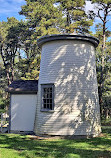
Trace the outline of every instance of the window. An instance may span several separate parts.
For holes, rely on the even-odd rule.
[[[41,85],[41,89],[42,99],[42,110],[53,110],[54,108],[54,84],[48,84],[44,85]]]

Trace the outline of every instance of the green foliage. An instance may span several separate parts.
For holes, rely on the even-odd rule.
[[[0,113],[4,112],[5,110],[3,109],[7,108],[5,107],[9,105],[9,100],[7,99],[5,99],[6,94],[5,93],[5,89],[7,86],[6,82],[7,84],[6,76],[6,71],[5,73],[4,69],[1,58],[0,59]]]
[[[84,9],[85,3],[85,1],[83,0],[74,0],[76,1],[70,0],[61,0],[63,1],[57,0],[58,8],[58,10],[61,10],[63,15],[62,15],[61,19],[62,18],[64,22],[61,27],[61,32],[70,33],[76,32],[79,33],[89,33],[89,28],[92,24],[93,26],[93,21],[91,18],[90,20],[87,14],[86,14]]]
[[[28,23],[30,27],[35,29],[36,33],[36,37],[38,37],[49,34],[55,34],[59,33],[57,28],[59,24],[60,19],[58,18],[62,15],[60,14],[62,13],[58,12],[57,7],[54,7],[54,0],[37,0],[39,1],[33,0],[34,1],[30,0],[26,0],[27,5],[22,6],[22,10],[20,12],[21,15],[25,15],[28,20]]]
[[[1,96],[0,97],[0,106],[1,112],[4,112],[6,110],[6,106],[10,105],[9,104],[9,99],[6,99]]]
[[[0,108],[5,108],[8,104],[9,106],[9,97],[5,90],[10,83],[15,79],[19,79],[23,77],[25,77],[25,79],[38,79],[39,73],[40,57],[40,53],[38,49],[36,40],[34,36],[35,35],[33,30],[30,30],[30,29],[27,24],[27,22],[19,21],[12,17],[7,19],[7,22],[0,22],[0,68],[0,85],[1,83],[0,92]]]
[[[91,0],[95,3],[104,4],[102,3],[106,4],[110,4],[111,2],[111,0]]]
[[[102,45],[103,41],[101,28],[99,31],[99,28],[95,35],[97,37],[100,39],[100,43],[97,49],[96,54],[96,58],[97,74],[98,83],[99,93],[100,96],[101,92],[101,83],[103,87],[102,90],[102,105],[101,103],[102,113],[101,111],[102,117],[103,119],[107,118],[111,116],[111,42],[106,42],[106,46],[104,50],[104,51],[103,53]],[[102,59],[104,55],[104,69],[102,69],[103,65]],[[102,79],[101,76],[101,72],[102,74]],[[107,35],[106,38],[108,37]]]
[[[29,63],[27,63],[27,59],[22,59],[20,63],[18,63],[18,69],[20,70],[19,74],[21,71],[21,79],[28,80],[33,80],[33,79],[37,80],[39,78],[40,66],[40,58],[41,60],[40,55],[39,55],[37,56],[33,59],[31,59]]]
[[[110,128],[111,124],[111,118],[107,118],[109,119],[103,119],[101,122],[102,126],[109,126]]]
[[[101,21],[101,23],[98,23],[96,26],[96,32],[95,36],[99,38],[100,42],[99,46],[98,46],[96,55],[97,63],[97,76],[98,80],[99,94],[99,101],[101,109],[101,114],[102,118],[107,119],[111,114],[110,110],[111,108],[111,41],[108,41],[108,37],[110,37],[111,33],[111,32],[107,26],[109,21],[108,18],[110,17],[111,9],[111,0],[92,0],[93,3],[96,3],[97,14],[96,15]]]
[[[30,27],[35,29],[37,36],[43,36],[49,34],[68,33],[72,33],[75,31],[81,33],[89,33],[89,27],[93,24],[93,20],[88,18],[90,17],[87,15],[86,14],[84,9],[85,3],[85,1],[83,0],[82,1],[80,0],[72,1],[74,0],[61,0],[63,1],[55,0],[45,0],[39,1],[33,0],[26,0],[26,5],[22,6],[22,10],[20,12],[21,15],[25,15],[29,22]]]
[[[110,63],[111,59],[111,49],[107,48],[104,53],[104,58],[105,56],[104,60],[105,58],[104,65],[105,63],[104,68],[102,82],[104,85],[103,92],[102,90],[103,96],[103,101],[102,106],[111,108],[111,61]],[[98,85],[100,91],[101,78],[101,75],[102,59],[103,52],[101,51],[101,47],[98,47],[97,51],[96,52],[96,57],[97,73]]]
[[[30,29],[27,22],[25,22],[21,21],[19,24],[19,37],[20,49],[19,47],[20,51],[18,53],[18,57],[19,61],[16,65],[16,67],[19,71],[18,74],[19,72],[19,77],[21,77],[25,79],[37,79],[39,75],[38,70],[39,72],[40,66],[39,67],[40,63],[40,52],[37,45],[37,41],[36,37],[37,38],[35,34],[36,34],[34,30]],[[35,62],[36,60],[36,64]]]
[[[18,38],[17,33],[15,27],[17,27],[18,23],[18,22],[13,16],[12,18],[8,18],[7,21],[8,22],[0,22],[1,27],[0,28],[0,53],[3,64],[4,71],[5,71],[7,75],[7,79],[8,85],[13,81],[14,75],[14,71],[15,57],[17,52],[18,44]]]

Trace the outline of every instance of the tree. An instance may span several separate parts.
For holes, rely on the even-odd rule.
[[[7,19],[7,22],[0,22],[0,57],[1,61],[0,70],[0,85],[1,83],[0,90],[0,108],[6,108],[6,112],[8,109],[9,101],[9,97],[8,93],[5,92],[5,88],[13,81],[15,76],[15,72],[16,56],[18,51],[18,47],[19,43],[17,42],[19,41],[18,34],[17,30],[18,31],[17,27],[18,23],[18,20],[13,17]]]
[[[8,18],[8,21],[6,22],[1,22],[0,25],[0,54],[2,58],[3,63],[7,77],[8,86],[13,81],[14,77],[14,71],[15,59],[17,51],[18,46],[18,42],[17,29],[16,31],[15,27],[18,23],[18,19],[17,21],[13,16],[12,18]]]
[[[18,67],[21,72],[21,75],[22,79],[38,79],[40,66],[40,50],[38,49],[37,42],[37,38],[40,38],[38,37],[43,36],[49,34],[55,34],[59,33],[59,27],[61,19],[60,17],[62,16],[61,12],[58,12],[58,8],[53,5],[54,4],[54,0],[44,0],[46,1],[40,0],[26,0],[26,5],[22,6],[22,10],[20,12],[21,15],[25,15],[27,20],[27,24],[23,27],[22,26],[23,30],[21,30],[20,38],[23,44],[22,50],[23,50],[25,54],[24,58],[21,58],[20,61],[22,61],[18,63]]]
[[[4,89],[6,88],[6,73],[5,73],[2,61],[1,56],[0,59],[0,115],[2,111],[3,112],[6,110],[4,110],[7,105],[7,103],[8,103],[6,98],[4,97],[6,96],[5,93]]]
[[[57,0],[58,8],[58,9],[62,11],[63,15],[62,17],[63,19],[63,23],[61,27],[62,28],[62,32],[69,33],[77,32],[78,33],[88,33],[90,32],[89,29],[90,26],[93,25],[93,19],[89,19],[91,18],[85,13],[85,0],[74,0],[76,1],[70,0]]]
[[[39,73],[39,68],[41,68],[37,65],[40,65],[40,52],[37,45],[37,41],[35,37],[35,32],[34,30],[29,28],[28,25],[27,21],[25,22],[21,21],[21,23],[20,21],[18,25],[19,31],[19,35],[20,51],[18,51],[18,56],[19,62],[17,64],[17,68],[19,71],[19,76],[23,79],[38,79]],[[36,63],[35,61],[36,59]]]
[[[98,59],[100,64],[99,65],[99,82],[98,80],[99,86],[99,101],[101,109],[101,113],[102,113],[102,109],[104,109],[103,92],[104,94],[106,81],[108,78],[110,67],[111,66],[110,63],[111,58],[110,54],[111,52],[108,46],[108,44],[107,40],[111,33],[111,30],[110,32],[107,26],[108,22],[108,17],[110,16],[111,10],[111,0],[92,0],[92,2],[96,4],[97,13],[96,16],[100,19],[102,23],[97,25],[97,29],[96,36],[100,39],[100,43],[98,49],[99,58]]]
[[[54,7],[54,0],[25,0],[27,4],[22,6],[22,10],[20,11],[20,15],[25,15],[26,17],[27,20],[28,18],[28,23],[30,28],[35,30],[36,36],[36,38],[44,35],[51,34],[55,34],[59,33],[58,28],[59,23],[61,15],[60,11],[59,13],[57,7]]]
[[[1,83],[0,92],[0,107],[4,107],[4,105],[8,105],[9,104],[5,101],[8,101],[9,95],[8,97],[8,93],[5,92],[5,88],[15,79],[17,78],[18,79],[22,78],[25,79],[38,79],[39,72],[40,58],[40,54],[38,51],[37,43],[34,37],[34,31],[27,26],[27,22],[19,21],[13,17],[7,19],[7,22],[0,22],[0,68],[0,85]]]
[[[37,37],[43,36],[49,34],[68,33],[72,33],[75,31],[81,33],[89,33],[89,27],[93,24],[93,20],[89,18],[91,17],[85,14],[85,0],[74,0],[76,1],[70,0],[44,0],[26,0],[27,4],[23,6],[22,5],[22,9],[20,12],[21,15],[25,15],[29,22],[30,27],[35,29],[36,34],[37,32]]]

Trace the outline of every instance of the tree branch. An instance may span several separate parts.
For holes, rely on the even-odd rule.
[[[100,10],[98,10],[98,16],[104,23],[104,20],[102,16],[100,14]]]

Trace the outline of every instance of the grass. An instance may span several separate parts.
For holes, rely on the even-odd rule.
[[[63,139],[50,139],[38,140],[40,139],[32,140],[28,135],[8,134],[0,134],[0,158],[111,158],[111,127],[104,127],[103,130],[103,134],[101,137],[86,139],[77,139],[73,140]]]
[[[110,126],[111,126],[111,118],[107,119],[102,119],[101,123],[103,124],[101,125]]]

